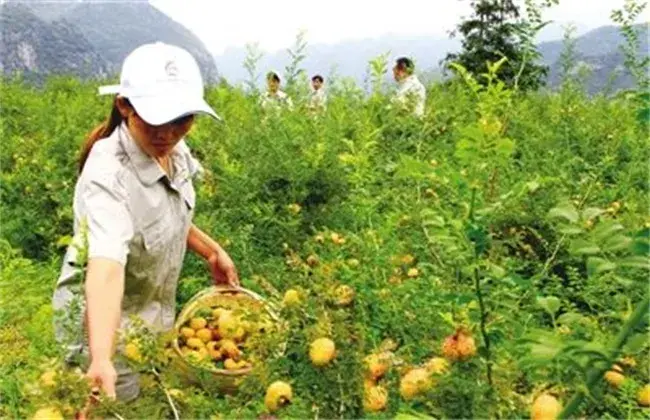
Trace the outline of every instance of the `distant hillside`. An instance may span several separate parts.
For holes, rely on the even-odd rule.
[[[56,60],[50,65],[50,60],[66,50],[83,51],[90,50],[105,68],[102,73],[93,68],[84,73],[85,76],[101,75],[107,72],[113,75],[119,73],[122,62],[129,52],[141,44],[156,41],[161,41],[180,46],[186,49],[197,59],[206,81],[217,81],[218,75],[213,58],[201,41],[189,30],[146,2],[77,2],[47,3],[24,1],[3,3],[1,11],[2,17],[2,33],[23,34],[26,30],[32,34],[31,42],[42,46],[46,52],[37,71],[45,73],[70,73],[66,67],[54,67]],[[2,61],[7,61],[7,57],[21,56],[25,47],[21,47],[15,42],[2,47]],[[39,28],[55,28],[68,32],[69,37],[61,38],[60,42],[54,42],[49,30],[44,30]],[[16,10],[20,10],[19,20],[15,20]],[[29,13],[30,19],[23,17],[26,9]],[[13,69],[7,66],[5,74]],[[13,35],[13,38],[20,39],[21,35]]]
[[[634,86],[634,80],[624,66],[624,57],[620,47],[625,42],[617,26],[604,26],[591,31],[576,39],[575,49],[576,61],[575,69],[586,68],[589,72],[589,78],[585,81],[588,92],[597,92],[610,85],[614,90],[628,88]],[[564,48],[562,40],[540,44],[540,51],[544,58],[544,62],[551,67],[549,82],[553,87],[561,82],[561,54]],[[636,26],[640,43],[637,54],[641,56],[647,56],[649,52],[648,37],[648,25],[641,24]]]
[[[23,4],[3,4],[0,13],[0,31],[1,35],[0,50],[0,70],[4,73],[21,73],[29,80],[37,80],[47,75],[64,73],[82,77],[90,75],[101,77],[106,77],[110,72],[110,65],[101,55],[97,53],[90,43],[74,26],[63,20],[50,23],[41,20]]]
[[[309,74],[320,73],[327,75],[332,68],[336,68],[336,74],[353,78],[359,83],[363,83],[368,70],[368,62],[379,55],[391,51],[389,59],[393,60],[399,56],[406,55],[413,57],[421,74],[430,77],[437,74],[438,63],[450,52],[457,51],[460,47],[460,41],[456,39],[441,39],[430,37],[401,38],[394,36],[385,36],[380,38],[345,42],[332,45],[317,44],[308,47],[303,65]],[[616,69],[619,73],[611,81],[611,86],[614,90],[628,88],[634,83],[630,75],[623,71],[623,57],[619,47],[624,42],[618,27],[606,26],[584,33],[576,38],[576,65],[590,68],[591,74],[585,85],[590,92],[599,92],[608,82]],[[247,75],[242,65],[246,55],[245,48],[231,48],[214,57],[222,75],[232,83],[238,83],[246,79]],[[549,86],[558,86],[561,66],[560,55],[564,48],[563,41],[548,41],[539,43],[539,49],[543,56],[543,62],[550,66]],[[270,69],[282,72],[291,59],[285,50],[264,55],[258,66],[259,71],[263,74]],[[648,34],[647,25],[637,25],[642,43],[639,54],[648,54]],[[551,35],[562,34],[556,24]],[[548,34],[541,39],[548,39]]]

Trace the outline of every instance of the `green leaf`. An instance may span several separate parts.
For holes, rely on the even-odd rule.
[[[592,219],[606,212],[602,209],[590,207],[582,211],[582,216],[583,220],[587,220]]]
[[[71,244],[72,242],[72,237],[69,235],[64,236],[60,237],[56,244],[58,248],[59,247],[65,247]]]
[[[566,203],[562,205],[554,208],[549,211],[548,216],[552,218],[562,218],[572,223],[578,222],[579,215],[574,206],[570,203]]]
[[[586,317],[578,313],[572,312],[568,312],[559,316],[557,320],[558,323],[564,325],[572,325],[581,324],[588,320]]]
[[[601,252],[600,248],[595,244],[581,239],[577,239],[572,242],[571,247],[571,253],[577,255],[593,255],[597,254]]]
[[[490,272],[494,278],[499,279],[500,279],[504,278],[506,274],[506,270],[502,267],[499,266],[495,264],[489,264],[489,268]]]
[[[505,156],[509,156],[513,153],[515,146],[515,145],[514,141],[508,138],[502,138],[497,142],[496,147],[496,151],[501,155]]]
[[[606,260],[602,258],[596,257],[589,257],[587,261],[587,272],[590,277],[607,271],[612,271],[617,267],[615,263]]]
[[[559,232],[565,234],[569,236],[574,235],[580,234],[584,232],[584,229],[581,228],[577,226],[572,225],[568,225],[562,227],[558,229]]]
[[[559,298],[552,296],[548,296],[550,297],[537,298],[537,304],[541,307],[548,313],[553,317],[557,312],[560,308],[561,302]]]
[[[649,339],[647,334],[640,333],[633,336],[628,340],[624,347],[624,352],[630,354],[635,354],[643,350],[649,343]]]
[[[632,257],[627,257],[618,261],[618,264],[622,267],[633,268],[646,269],[650,269],[650,260],[646,255],[645,257],[641,256],[630,256]]]
[[[612,221],[606,221],[599,224],[593,229],[592,234],[593,238],[599,243],[604,241],[609,238],[614,234],[623,230],[624,228],[620,223]]]

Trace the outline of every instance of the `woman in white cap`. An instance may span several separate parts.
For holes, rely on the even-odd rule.
[[[69,322],[56,322],[57,338],[68,345],[68,360],[79,360],[88,365],[87,375],[96,386],[102,388],[108,396],[128,402],[139,395],[138,376],[113,356],[117,330],[127,328],[133,315],[138,316],[152,330],[162,332],[171,330],[175,319],[175,301],[178,280],[186,249],[194,251],[206,260],[216,283],[239,284],[238,276],[232,260],[219,244],[191,223],[196,200],[192,179],[201,169],[183,139],[190,129],[197,114],[205,114],[220,119],[203,98],[203,81],[197,63],[187,51],[167,44],[156,43],[139,46],[124,61],[119,85],[100,87],[100,94],[115,94],[112,110],[108,119],[92,131],[82,150],[80,174],[74,192],[74,240],[67,250],[53,299],[54,309],[70,316],[79,303],[86,309],[73,327],[84,333],[70,343]],[[80,251],[80,244],[85,244],[86,253]]]

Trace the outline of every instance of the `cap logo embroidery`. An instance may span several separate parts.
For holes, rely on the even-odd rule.
[[[168,77],[177,77],[178,75],[178,68],[175,61],[174,61],[169,60],[165,65],[165,71]]]

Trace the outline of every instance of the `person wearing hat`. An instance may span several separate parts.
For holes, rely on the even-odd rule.
[[[184,140],[198,114],[203,114],[220,119],[203,98],[203,81],[196,60],[184,49],[158,42],[137,47],[124,61],[119,85],[100,87],[100,94],[115,94],[109,118],[91,132],[82,149],[79,174],[74,193],[74,239],[67,249],[53,297],[53,309],[73,318],[73,324],[80,332],[72,342],[69,337],[70,322],[54,321],[57,339],[68,346],[67,361],[82,360],[82,366],[87,365],[87,377],[110,397],[125,401],[135,399],[139,393],[137,374],[114,356],[118,330],[127,330],[133,316],[140,318],[148,328],[156,332],[171,331],[175,320],[175,303],[177,286],[185,253],[188,248],[205,259],[215,282],[237,286],[239,282],[237,271],[227,252],[214,240],[192,223],[196,197],[192,179],[202,170]],[[84,309],[77,320],[72,314],[79,301]]]
[[[398,84],[398,88],[392,100],[393,104],[399,109],[407,111],[418,117],[422,117],[424,114],[426,98],[426,90],[424,86],[419,80],[415,74],[415,66],[412,60],[407,57],[401,57],[396,60],[396,64],[393,68],[393,75],[395,80]]]

